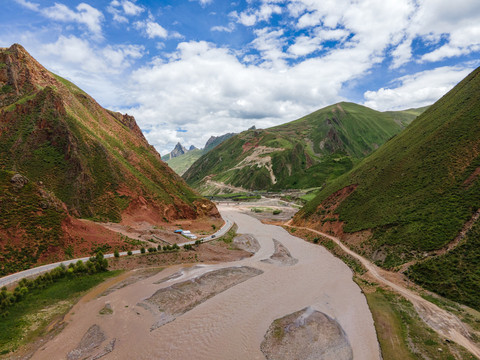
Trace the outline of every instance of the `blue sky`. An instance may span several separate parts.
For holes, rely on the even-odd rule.
[[[227,1],[211,0],[83,0],[3,0],[0,15],[0,46],[6,47],[19,42],[48,69],[74,82],[107,108],[133,114],[150,142],[163,154],[171,150],[177,141],[202,148],[209,136],[241,131],[253,125],[263,128],[293,120],[317,109],[339,101],[353,101],[380,110],[404,109],[433,103],[480,64],[480,2],[476,0],[292,0]]]

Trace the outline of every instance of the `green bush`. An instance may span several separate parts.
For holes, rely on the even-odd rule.
[[[131,256],[132,255],[132,251],[129,250],[127,253],[127,255]]]
[[[144,247],[142,247],[140,251],[141,251],[141,254],[145,254],[146,251]]]
[[[115,249],[114,253],[114,257],[117,258],[121,257],[120,256],[118,249]]]

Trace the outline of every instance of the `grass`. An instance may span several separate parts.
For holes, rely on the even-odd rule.
[[[180,180],[160,159],[156,152],[137,131],[134,119],[103,109],[79,88],[70,82],[52,73],[58,83],[40,89],[33,86],[27,86],[19,99],[15,97],[16,102],[2,107],[9,110],[8,127],[4,127],[0,133],[0,169],[19,171],[33,182],[40,182],[59,199],[65,203],[71,212],[81,217],[102,221],[120,222],[122,212],[130,203],[130,198],[118,192],[121,186],[126,190],[142,196],[148,203],[163,206],[176,203],[175,208],[179,210],[187,206],[196,213],[198,208],[195,202],[202,198]],[[1,87],[3,92],[13,90],[7,87]]]
[[[108,278],[118,275],[121,271],[112,271],[77,277],[61,279],[44,289],[31,290],[21,302],[15,304],[8,309],[9,314],[0,320],[0,354],[6,354],[17,349],[20,346],[33,341],[39,336],[45,335],[47,327],[52,321],[66,313],[75,302],[88,290],[92,288]]]
[[[397,308],[392,306],[392,298],[393,294],[389,294],[391,298],[387,298],[385,290],[378,288],[373,292],[366,292],[365,295],[374,321],[378,339],[382,353],[383,359],[396,360],[412,360],[416,358],[412,353],[408,347],[406,326],[403,322]]]
[[[166,162],[175,172],[181,176],[187,171],[192,164],[196,161],[205,153],[204,150],[199,149],[195,149],[184,154],[168,160]]]
[[[27,269],[34,265],[50,246],[54,247],[59,246],[63,235],[61,224],[66,215],[62,209],[56,210],[51,204],[46,208],[42,208],[42,204],[48,204],[48,200],[44,199],[39,193],[39,189],[37,185],[30,182],[17,191],[10,181],[14,173],[0,170],[0,214],[0,229],[9,234],[3,239],[0,235],[0,275],[6,275],[10,273]],[[22,245],[14,244],[8,239],[18,237],[22,239]]]
[[[324,214],[317,212],[319,205],[338,190],[353,184],[357,186],[354,192],[343,201],[335,211],[344,223],[344,232],[354,232],[369,229],[374,233],[364,245],[367,256],[379,251],[384,254],[385,260],[377,262],[381,267],[392,268],[410,260],[421,259],[424,252],[440,249],[455,238],[464,224],[480,206],[480,182],[474,171],[480,168],[480,156],[476,150],[480,145],[480,73],[477,69],[409,125],[406,129],[360,163],[350,172],[326,184],[317,197],[306,205],[296,216],[316,223],[332,215],[328,211]],[[478,295],[478,273],[480,266],[474,255],[478,253],[475,240],[470,238],[470,242],[448,256],[433,259],[429,262],[411,268],[410,277],[416,281],[455,300],[478,307],[479,303],[472,298]],[[472,257],[468,257],[466,247],[473,251]],[[457,272],[457,266],[461,266],[463,273]],[[432,271],[442,280],[437,281]],[[467,258],[471,265],[465,266]]]
[[[435,359],[441,360],[468,359],[474,360],[476,358],[460,346],[453,343],[447,343],[421,320],[411,303],[400,296],[388,290],[383,289],[379,287],[373,287],[357,280],[357,282],[364,289],[369,288],[369,290],[364,292],[375,323],[377,335],[381,349],[383,358],[391,360],[416,359]]]
[[[444,297],[460,302],[480,311],[480,223],[476,223],[468,233],[465,239],[461,244],[451,251],[445,254],[428,259],[411,266],[407,274],[413,280],[425,288],[435,292]]]
[[[350,170],[358,161],[403,129],[403,125],[395,120],[392,114],[382,113],[353,103],[340,103],[317,111],[300,119],[275,127],[263,130],[250,130],[236,135],[222,143],[196,161],[183,176],[189,184],[204,191],[212,191],[203,187],[205,177],[210,175],[213,180],[252,190],[278,191],[284,189],[304,189],[321,186],[326,180],[335,178]],[[271,158],[272,169],[277,181],[273,183],[269,172],[266,167],[253,164],[234,169],[240,163],[255,152],[259,146],[270,148],[271,152],[258,156]],[[401,116],[412,119],[417,116],[409,112]]]
[[[233,242],[233,240],[237,235],[238,226],[235,223],[230,230],[223,236],[218,239],[219,241],[223,241],[224,243],[229,244],[231,245]]]

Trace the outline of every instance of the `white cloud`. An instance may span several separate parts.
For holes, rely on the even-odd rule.
[[[410,20],[410,25],[405,32],[410,43],[413,39],[418,38],[431,46],[439,42],[442,38],[446,39],[446,43],[423,55],[418,61],[421,62],[434,62],[449,58],[471,53],[480,49],[480,2],[473,0],[460,0],[453,2],[430,0],[422,0],[416,9]],[[410,59],[404,58],[399,63],[405,63]],[[406,55],[408,49],[403,49]]]
[[[321,44],[321,39],[317,38],[313,38],[306,36],[300,36],[295,39],[295,43],[288,48],[288,52],[295,56],[304,56],[312,53],[322,48]]]
[[[214,1],[212,0],[188,0],[191,1],[198,1],[201,6],[204,7],[207,5],[211,4]]]
[[[28,50],[44,65],[50,70],[59,75],[66,77],[93,96],[105,106],[114,107],[118,104],[127,105],[129,101],[135,101],[128,95],[129,91],[125,85],[126,75],[136,60],[142,58],[145,52],[144,46],[134,45],[121,45],[93,46],[89,41],[73,36],[61,36],[54,43],[41,44],[35,41],[35,35],[30,35],[30,43],[26,43]]]
[[[134,114],[142,127],[151,130],[147,138],[164,153],[175,144],[161,135],[166,130],[172,131],[180,127],[189,131],[175,136],[183,138],[182,142],[202,147],[213,131],[217,134],[244,130],[254,124],[258,127],[268,127],[292,120],[328,104],[343,100],[339,95],[343,84],[368,68],[368,63],[356,64],[351,60],[359,57],[351,50],[344,54],[331,54],[322,59],[310,59],[290,67],[282,67],[243,65],[229,49],[215,47],[212,43],[191,41],[180,43],[175,53],[170,56],[169,61],[158,61],[151,65],[143,67],[132,74],[131,95],[138,105],[134,108],[125,108],[124,111]],[[275,46],[264,51],[275,52]]]
[[[26,8],[35,11],[39,11],[39,6],[41,6],[37,3],[35,3],[25,0],[16,0],[14,1]]]
[[[55,3],[55,5],[41,10],[41,13],[46,17],[55,20],[65,22],[75,22],[86,26],[90,32],[98,36],[101,36],[102,28],[101,24],[104,18],[103,14],[95,8],[85,3],[80,3],[76,8],[77,11],[72,10],[64,4]]]
[[[276,1],[269,0],[265,0],[258,9],[248,8],[244,11],[240,13],[233,11],[228,15],[239,23],[247,27],[256,25],[259,22],[264,21],[268,22],[273,14],[281,14],[283,9],[274,2]]]
[[[364,95],[366,106],[379,110],[397,110],[423,106],[432,104],[436,101],[471,72],[474,68],[452,67],[440,67],[435,69],[423,71],[415,74],[404,76],[396,80],[397,86],[389,88],[382,88],[376,91],[367,91]]]
[[[235,31],[235,24],[231,22],[227,25],[229,26],[215,26],[211,27],[210,31],[226,32],[231,33],[234,29]]]
[[[117,0],[113,0],[107,8],[107,12],[113,15],[113,19],[118,22],[125,23],[129,22],[127,16],[137,16],[146,10],[142,7],[137,5],[133,2],[128,0],[123,0],[121,1]]]
[[[136,5],[132,2],[127,0],[123,0],[121,4],[124,11],[126,15],[127,15],[135,16],[140,14],[145,10],[141,7]]]
[[[159,24],[151,20],[148,20],[144,21],[139,21],[134,23],[135,27],[139,30],[143,30],[144,34],[149,38],[152,39],[157,37],[160,38],[167,38],[168,34],[168,31]]]
[[[102,21],[104,20],[104,16],[102,12],[88,4],[84,3],[80,3],[74,10],[63,4],[59,3],[55,3],[52,7],[40,8],[40,4],[31,2],[27,0],[14,0],[19,4],[28,9],[37,12],[50,19],[62,22],[77,23],[84,26],[97,38],[102,38]]]

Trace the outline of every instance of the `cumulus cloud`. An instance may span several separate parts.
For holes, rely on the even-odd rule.
[[[269,127],[297,118],[323,106],[343,100],[339,95],[343,84],[368,68],[368,64],[356,65],[350,60],[355,58],[355,53],[341,55],[332,54],[322,59],[309,59],[294,66],[281,68],[243,64],[232,51],[204,41],[196,42],[181,42],[168,61],[158,61],[154,64],[143,67],[132,74],[132,95],[137,101],[137,107],[124,110],[135,115],[143,128],[150,129],[148,137],[162,152],[169,151],[168,145],[173,146],[167,138],[161,137],[154,139],[155,129],[173,130],[179,127],[186,129],[187,133],[174,135],[186,140],[182,142],[202,147],[213,131],[216,135],[228,132],[244,130],[254,124],[258,127]]]
[[[28,47],[32,54],[51,71],[67,78],[71,81],[80,86],[88,93],[92,95],[105,106],[114,108],[117,104],[128,105],[129,101],[134,100],[128,95],[129,91],[125,83],[125,79],[127,72],[136,61],[144,56],[145,50],[143,46],[135,45],[109,45],[103,46],[93,45],[87,40],[72,35],[70,36],[60,36],[57,41],[40,45],[34,41]]]
[[[382,88],[376,91],[367,91],[364,95],[366,106],[379,110],[398,110],[429,105],[435,102],[471,72],[474,68],[452,67],[440,67],[432,70],[428,70],[401,77],[395,80],[391,88]]]
[[[34,3],[26,0],[16,0],[14,1],[26,8],[35,11],[39,11],[39,9],[40,5],[38,3]]]
[[[402,43],[393,55],[394,59],[393,68],[397,67],[411,60],[415,60],[411,50],[411,44],[414,39],[421,41],[431,46],[437,44],[439,44],[436,48],[416,59],[420,63],[431,62],[436,62],[448,58],[456,57],[474,52],[480,50],[480,2],[473,0],[460,0],[453,2],[445,2],[433,0],[424,0],[418,4],[418,6],[412,14],[409,27],[405,31],[406,41]],[[446,39],[446,43],[441,45],[439,43],[441,39]]]
[[[283,9],[272,0],[265,0],[258,9],[251,8],[247,8],[246,10],[239,13],[236,11],[230,12],[230,17],[234,19],[238,23],[248,27],[253,26],[262,21],[269,21],[273,14],[281,14]]]
[[[107,8],[108,12],[113,15],[114,21],[126,23],[128,22],[127,16],[137,16],[146,10],[144,8],[135,4],[136,3],[131,1],[125,0],[113,0]]]
[[[102,21],[104,20],[104,16],[102,12],[88,4],[84,3],[81,3],[73,10],[61,3],[56,3],[52,6],[44,8],[40,8],[40,5],[26,0],[14,0],[24,7],[40,13],[47,18],[58,21],[63,22],[76,23],[86,27],[95,37],[100,38],[102,37]]]
[[[231,33],[234,29],[235,31],[235,24],[231,22],[227,25],[229,26],[215,26],[211,27],[211,31],[226,32]]]
[[[154,21],[150,19],[148,20],[135,22],[135,26],[138,30],[142,30],[145,36],[146,36],[151,39],[157,38],[167,38],[168,34],[168,31],[159,24]]]

